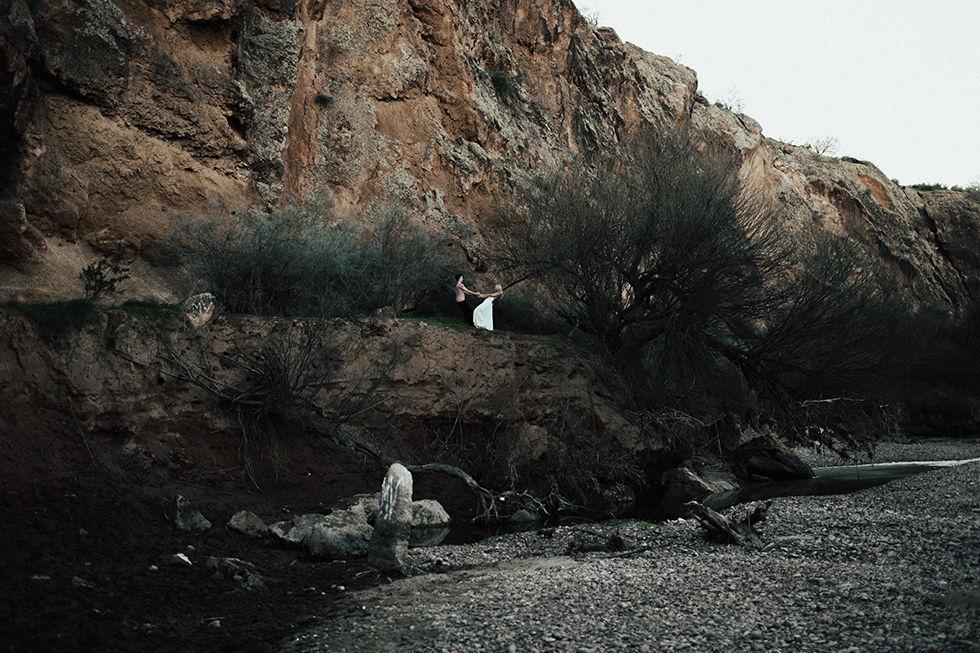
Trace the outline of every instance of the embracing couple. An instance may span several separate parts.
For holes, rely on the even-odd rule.
[[[464,319],[469,325],[493,331],[492,303],[495,299],[499,299],[502,295],[502,288],[498,283],[495,287],[495,292],[487,294],[471,291],[463,285],[463,274],[458,274],[454,277],[456,281],[455,290],[456,303],[463,315]],[[475,309],[466,300],[466,294],[482,298],[485,300]]]

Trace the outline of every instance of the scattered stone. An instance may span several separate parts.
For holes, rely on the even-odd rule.
[[[72,580],[72,586],[77,588],[94,589],[93,585],[87,581],[75,575]]]
[[[253,513],[245,510],[241,510],[233,515],[225,526],[229,529],[251,537],[258,538],[269,536],[269,527],[263,520]]]
[[[236,558],[218,558],[211,555],[205,562],[206,569],[211,572],[217,578],[231,578],[237,575],[242,576],[243,578],[255,573],[255,567],[252,563]]]
[[[168,506],[166,510],[166,516],[178,529],[191,531],[196,530],[202,531],[210,529],[212,524],[197,509],[193,508],[188,500],[178,494]]]
[[[183,553],[179,553],[172,555],[169,561],[171,566],[179,566],[190,567],[194,565],[189,558]]]
[[[214,580],[232,580],[238,583],[242,588],[253,592],[264,591],[268,589],[263,578],[255,570],[255,565],[239,558],[217,558],[211,555],[204,564]]]

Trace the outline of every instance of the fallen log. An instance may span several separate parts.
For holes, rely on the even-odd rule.
[[[772,501],[756,505],[751,511],[748,506],[737,506],[730,511],[728,516],[722,514],[695,501],[684,504],[698,520],[706,532],[708,539],[730,544],[737,544],[751,548],[762,549],[764,545],[756,529],[755,525],[765,520],[767,513]]]

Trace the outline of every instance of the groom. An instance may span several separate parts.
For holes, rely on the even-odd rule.
[[[458,273],[455,277],[456,281],[455,292],[456,303],[463,315],[464,319],[469,326],[474,326],[473,315],[474,308],[466,301],[465,295],[481,296],[481,294],[476,292],[471,291],[463,285],[463,273]]]

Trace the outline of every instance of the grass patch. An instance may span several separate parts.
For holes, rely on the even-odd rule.
[[[180,315],[182,311],[179,305],[159,302],[155,300],[128,300],[121,305],[110,308],[113,310],[122,310],[135,315],[164,318],[174,317]]]
[[[44,332],[54,337],[60,336],[72,329],[78,329],[92,321],[98,312],[97,306],[91,301],[87,299],[75,299],[66,301],[48,302],[7,302],[6,306],[14,308],[22,312]]]
[[[158,318],[169,318],[182,314],[179,305],[162,303],[154,300],[129,300],[118,306],[100,306],[87,299],[73,299],[51,302],[28,302],[8,301],[3,305],[21,311],[43,332],[55,338],[59,337],[71,330],[77,330],[92,322],[99,313],[112,310],[121,310],[134,315]]]

